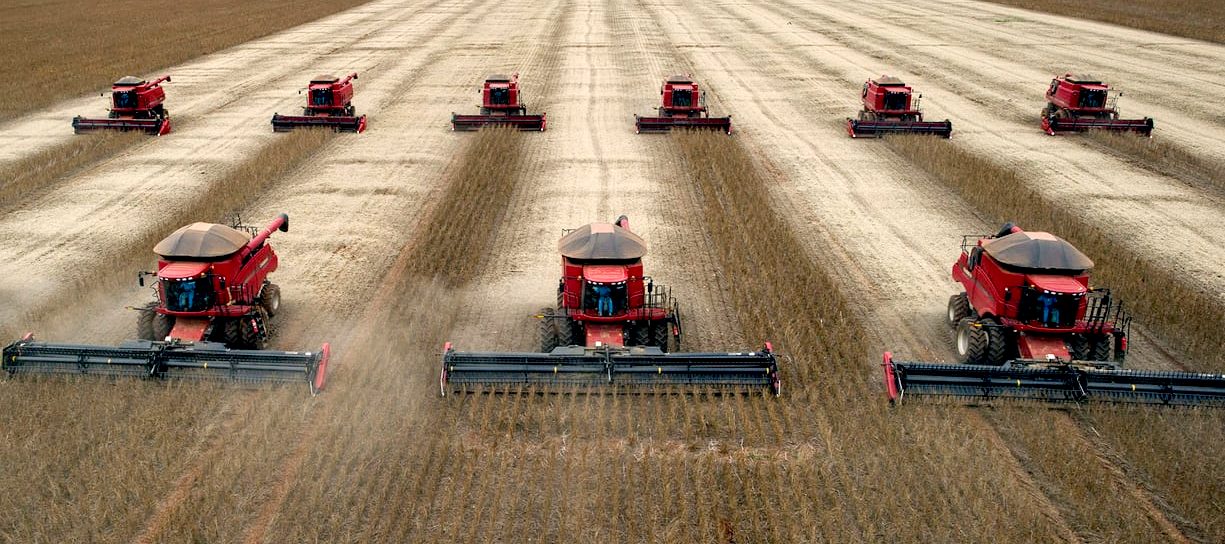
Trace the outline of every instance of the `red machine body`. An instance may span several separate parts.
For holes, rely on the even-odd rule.
[[[1090,288],[1088,271],[1094,263],[1064,240],[1044,232],[1029,233],[1009,224],[994,236],[963,240],[963,250],[952,270],[952,276],[966,291],[949,299],[948,322],[955,329],[959,356],[967,363],[997,365],[1011,359],[1107,361],[1113,352],[1115,362],[1122,363],[1127,349],[1127,330],[1130,320],[1119,303],[1112,300],[1109,290]]]
[[[157,267],[157,302],[150,303],[138,318],[139,338],[160,341],[169,338],[186,342],[217,341],[231,348],[262,349],[268,337],[267,320],[277,313],[280,303],[280,288],[268,280],[268,275],[277,269],[278,257],[266,240],[275,230],[288,231],[288,216],[282,213],[267,227],[258,231],[253,227],[230,227],[216,224],[198,223],[181,228],[154,247],[160,256]]]
[[[77,134],[98,130],[142,131],[156,135],[166,135],[171,129],[169,114],[164,108],[165,92],[160,83],[172,81],[168,75],[149,81],[132,76],[127,76],[113,83],[110,94],[112,106],[107,119],[93,119],[80,116],[75,117],[72,122],[74,130]]]
[[[274,131],[285,132],[302,127],[325,127],[341,132],[364,132],[367,123],[365,115],[356,116],[352,100],[354,92],[352,80],[357,79],[358,73],[352,73],[342,79],[329,75],[321,75],[312,79],[307,88],[307,101],[301,116],[283,116],[275,113],[272,122]]]
[[[1134,132],[1150,137],[1155,124],[1152,118],[1132,119],[1120,119],[1116,101],[1122,93],[1117,93],[1107,84],[1092,78],[1069,73],[1052,80],[1045,94],[1048,102],[1042,112],[1042,128],[1050,135],[1066,132],[1082,132],[1090,130],[1104,130],[1120,132]]]
[[[666,352],[669,348],[669,337],[675,338],[678,345],[681,332],[678,306],[666,288],[654,284],[653,280],[645,275],[641,258],[645,251],[645,243],[630,231],[628,218],[621,216],[614,224],[594,223],[568,233],[559,243],[562,255],[562,277],[559,282],[557,308],[542,310],[542,351],[547,352],[558,346],[578,345],[589,347],[655,346]],[[598,244],[607,244],[604,249],[597,248],[594,253],[586,251]],[[615,248],[619,253],[609,254],[606,248]]]
[[[482,98],[479,115],[464,115],[452,113],[452,129],[458,131],[474,131],[486,126],[511,126],[523,131],[544,131],[547,126],[546,113],[528,114],[526,105],[522,102],[518,79],[519,74],[515,73],[509,77],[502,75],[492,75],[487,77],[480,91]]]
[[[709,116],[704,93],[689,75],[678,75],[666,78],[661,87],[661,105],[658,109],[658,117],[635,116],[637,133],[648,132],[667,132],[675,128],[685,128],[719,130],[732,134],[731,116],[714,118]]]
[[[919,104],[920,95],[915,95],[912,88],[895,77],[884,76],[865,82],[862,93],[863,110],[858,113],[858,120],[847,118],[847,132],[852,138],[865,137],[880,137],[887,134],[899,134],[903,133],[936,135],[946,138],[951,137],[952,127],[951,121],[925,122]]]

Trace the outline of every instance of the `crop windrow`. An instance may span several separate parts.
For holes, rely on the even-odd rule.
[[[1142,138],[1129,134],[1117,134],[1104,131],[1092,131],[1086,135],[1088,140],[1116,152],[1126,160],[1134,160],[1141,166],[1160,174],[1183,180],[1195,186],[1214,191],[1218,194],[1225,194],[1225,164],[1203,156],[1192,153],[1182,146],[1160,138]]]
[[[1181,362],[1188,370],[1220,372],[1225,370],[1225,355],[1220,348],[1222,340],[1220,323],[1225,323],[1225,308],[1204,288],[1190,284],[1173,271],[1157,266],[1153,261],[1125,248],[1080,215],[1061,206],[1028,186],[1017,173],[987,158],[976,155],[943,141],[911,136],[886,138],[887,145],[916,165],[957,192],[963,199],[999,222],[1012,221],[1026,229],[1048,231],[1066,239],[1095,261],[1094,284],[1111,287],[1143,323],[1177,345],[1178,350],[1191,356],[1193,360]]]

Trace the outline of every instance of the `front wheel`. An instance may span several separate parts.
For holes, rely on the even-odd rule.
[[[137,322],[137,338],[144,340],[158,340],[154,335],[154,329],[153,325],[154,319],[158,314],[156,312],[157,303],[151,302],[143,308],[139,310]]]
[[[546,353],[550,352],[559,345],[557,326],[554,316],[554,309],[546,307],[541,309],[537,330],[537,335],[541,352]]]

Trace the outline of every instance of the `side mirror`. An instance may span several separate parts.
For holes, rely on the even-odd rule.
[[[141,287],[145,287],[145,284],[144,277],[143,273],[138,273],[138,285]]]

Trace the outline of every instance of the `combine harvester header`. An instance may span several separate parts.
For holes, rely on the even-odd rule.
[[[277,268],[279,259],[267,239],[276,231],[288,231],[289,217],[282,213],[265,228],[196,223],[178,229],[153,247],[159,257],[157,273],[141,272],[138,278],[143,287],[145,276],[156,276],[156,300],[137,310],[137,340],[130,340],[116,347],[38,342],[31,333],[4,348],[0,366],[6,374],[66,374],[205,379],[250,383],[269,382],[306,382],[313,396],[325,387],[330,348],[325,342],[318,352],[263,351],[269,335],[268,320],[279,312],[280,288],[267,279]]]
[[[886,351],[882,365],[887,396],[891,402],[901,402],[906,395],[937,395],[984,399],[1007,398],[1062,402],[1079,402],[1092,401],[1194,406],[1201,405],[1225,407],[1225,375],[1166,371],[1126,370],[1116,365],[1096,361],[1012,360],[998,366],[895,361],[890,353]]]
[[[545,131],[547,124],[546,113],[528,114],[526,105],[522,102],[518,79],[519,74],[516,73],[509,77],[502,75],[492,75],[486,78],[481,90],[482,101],[479,115],[452,113],[452,131],[475,131],[487,126],[510,126],[522,131]]]
[[[459,352],[448,342],[444,348],[440,378],[441,394],[453,391],[505,390],[512,386],[542,386],[547,388],[595,385],[655,388],[705,386],[723,388],[767,389],[777,396],[781,393],[778,363],[771,344],[756,352],[670,353],[671,349],[679,346],[682,331],[679,306],[668,290],[644,275],[642,259],[646,251],[646,242],[629,230],[629,219],[622,215],[615,223],[593,223],[568,232],[558,241],[564,275],[559,282],[557,307],[544,307],[537,316],[540,353]]]

